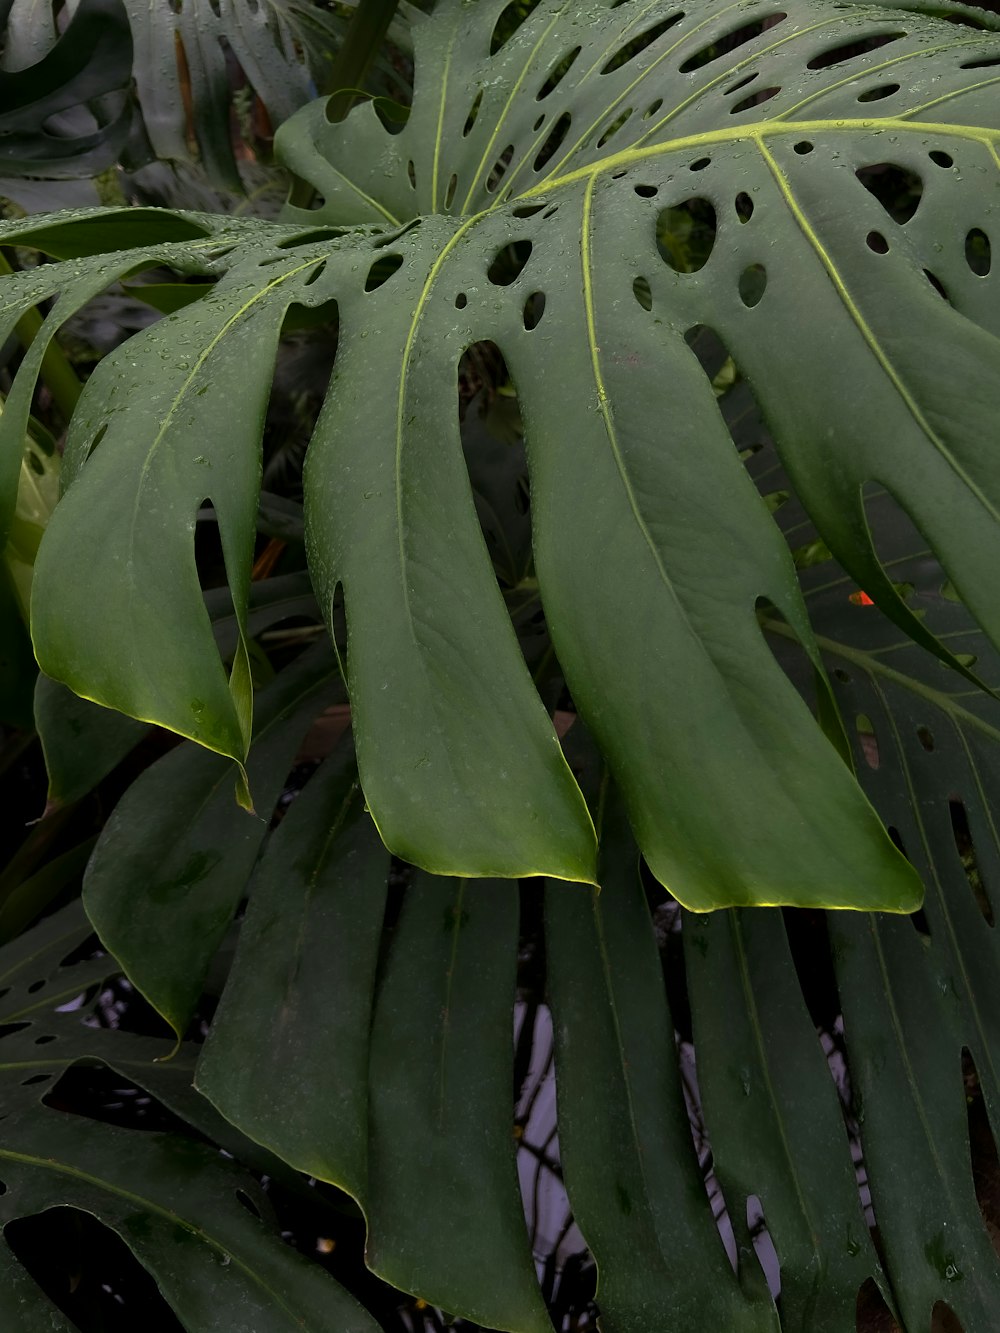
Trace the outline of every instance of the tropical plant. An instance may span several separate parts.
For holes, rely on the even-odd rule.
[[[1000,23],[964,5],[900,3],[575,4],[446,0],[414,28],[415,96],[404,124],[369,101],[340,123],[313,101],[280,129],[275,151],[296,181],[279,221],[149,209],[80,210],[3,224],[0,242],[45,257],[2,280],[4,335],[43,305],[0,418],[0,499],[9,522],[37,376],[65,320],[124,278],[164,317],[104,357],[69,416],[64,485],[34,564],[30,630],[42,669],[34,704],[56,812],[95,789],[154,724],[184,738],[131,783],[87,857],[84,906],[103,944],[181,1041],[247,897],[250,901],[193,1080],[226,1121],[293,1169],[340,1187],[366,1212],[369,1268],[398,1288],[484,1326],[530,1333],[550,1327],[517,1197],[509,1088],[525,1077],[509,1042],[519,957],[544,958],[554,1031],[561,1159],[572,1209],[597,1263],[603,1328],[853,1329],[859,1290],[877,1288],[907,1333],[952,1316],[971,1333],[996,1327],[1000,1268],[977,1204],[966,1106],[1000,1123],[995,938],[998,622],[992,579],[1000,490],[988,447],[1000,399],[994,266]],[[312,326],[335,336],[337,357],[304,463],[304,511],[260,491],[260,443],[280,336]],[[314,718],[349,701],[352,726],[272,831],[233,800],[270,814]],[[61,1201],[106,1215],[194,1329],[214,1326],[167,1278],[163,1249],[88,1198],[25,1186],[28,1212]],[[0,889],[38,908],[68,882],[16,874]],[[674,1041],[697,1052],[697,1090],[685,1092]],[[196,558],[195,531],[216,529],[215,556]],[[827,1058],[845,1052],[850,1077],[834,1085]],[[330,1307],[305,1327],[352,1327]],[[730,1260],[712,1213],[725,1200]],[[773,1244],[767,1284],[752,1251]],[[573,726],[560,748],[552,713]]]

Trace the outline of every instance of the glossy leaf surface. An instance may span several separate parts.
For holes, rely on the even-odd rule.
[[[288,208],[281,226],[188,218],[204,238],[143,253],[151,219],[135,219],[142,243],[128,250],[128,217],[100,215],[38,228],[37,244],[97,249],[103,226],[118,235],[114,267],[168,262],[219,279],[212,290],[111,354],[88,384],[70,439],[73,481],[42,549],[35,642],[45,670],[76,688],[239,758],[245,752],[249,702],[239,659],[230,689],[213,653],[189,552],[192,515],[206,497],[215,502],[238,615],[244,600],[264,389],[285,310],[298,303],[339,316],[339,354],[305,467],[309,564],[326,613],[342,587],[348,627],[347,671],[364,790],[389,849],[437,873],[594,879],[593,832],[520,656],[481,533],[454,418],[456,365],[471,343],[494,341],[511,369],[526,428],[535,570],[553,644],[576,704],[604,752],[652,872],[690,907],[784,903],[913,909],[920,885],[764,643],[757,607],[772,606],[822,670],[788,550],[748,479],[686,334],[711,326],[753,384],[792,482],[828,547],[901,629],[963,671],[894,592],[871,545],[859,488],[875,476],[912,515],[987,635],[1000,636],[993,567],[1000,552],[996,471],[982,448],[1000,405],[991,274],[962,256],[967,236],[991,229],[999,139],[989,70],[998,34],[893,7],[762,4],[574,8],[545,0],[510,35],[494,1],[443,5],[416,30],[417,94],[406,126],[390,135],[370,106],[334,129],[317,102],[283,127],[283,160],[322,196],[315,210]],[[102,648],[117,627],[79,612],[114,586],[137,657],[116,665]],[[44,284],[86,287],[103,259],[85,259],[7,287],[14,305]],[[920,180],[919,207],[905,219],[878,184],[888,177]],[[70,553],[94,538],[100,511],[101,545],[70,580]],[[32,226],[14,224],[6,235],[30,243]]]
[[[83,891],[87,912],[105,944],[120,958],[131,979],[180,1036],[201,993],[207,970],[231,922],[267,829],[266,818],[243,810],[233,801],[231,764],[221,757],[190,745],[176,748],[143,773],[114,810],[88,868]],[[272,810],[306,727],[327,700],[334,668],[330,650],[319,644],[274,681],[263,698],[257,737],[248,764],[263,813]],[[141,886],[142,912],[136,912],[137,886]]]

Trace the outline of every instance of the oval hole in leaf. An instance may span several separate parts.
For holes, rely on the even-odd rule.
[[[878,254],[883,255],[889,252],[889,245],[885,237],[880,232],[874,231],[870,231],[866,238],[866,243],[869,249]]]
[[[565,76],[581,52],[581,47],[577,46],[557,61],[551,68],[544,82],[536,95],[536,100],[543,100],[553,91]]]
[[[929,729],[922,725],[917,728],[916,734],[923,749],[927,752],[933,752],[935,745],[933,735]]]
[[[507,170],[513,157],[514,146],[510,143],[500,155],[492,167],[486,183],[486,190],[491,193],[495,192]]]
[[[810,153],[814,150],[814,146],[811,142],[803,140],[796,143],[793,147],[796,154],[801,155],[806,155]]]
[[[855,174],[860,182],[876,199],[893,221],[899,224],[906,224],[916,213],[923,192],[923,182],[917,174],[894,163],[882,162],[858,169]]]
[[[620,48],[600,70],[601,75],[611,73],[620,68],[650,46],[661,36],[685,17],[682,11],[670,16],[637,36]]]
[[[874,35],[868,38],[846,43],[841,43],[819,54],[806,63],[809,70],[825,69],[857,58],[898,40],[906,36],[905,32],[897,31],[889,34]]]
[[[869,767],[873,770],[878,770],[880,763],[880,754],[878,742],[873,723],[866,714],[858,714],[855,719],[855,728],[857,733],[862,754]]]
[[[992,904],[980,868],[964,802],[953,796],[949,801],[949,811],[956,850],[971,891],[981,914],[990,927],[994,927],[995,921]]]
[[[694,273],[704,267],[711,255],[717,235],[717,220],[714,206],[705,198],[696,198],[661,210],[656,219],[655,235],[658,252],[666,264],[678,273]]]
[[[481,106],[483,98],[483,91],[481,88],[475,98],[470,108],[463,130],[463,137],[467,137],[471,132],[477,119]]]
[[[967,1047],[963,1047],[961,1055],[961,1067],[965,1096],[972,1175],[978,1204],[983,1217],[992,1231],[997,1219],[997,1194],[1000,1187],[1000,1160],[983,1093],[981,1082],[973,1056]]]
[[[533,162],[533,170],[538,172],[550,161],[568,135],[572,120],[569,112],[564,112],[555,123],[546,139],[539,150]]]
[[[932,150],[928,155],[931,161],[943,168],[951,168],[954,164],[953,159],[950,154],[940,150]]]
[[[738,287],[740,298],[745,307],[752,308],[758,304],[764,295],[767,283],[766,271],[763,265],[759,263],[754,263],[746,268],[740,275]]]
[[[658,187],[650,185],[638,185],[634,187],[634,191],[638,196],[646,198],[655,197],[658,192]]]
[[[652,298],[650,286],[648,281],[645,277],[639,276],[634,279],[632,288],[633,294],[637,302],[644,310],[649,311],[652,309]]]
[[[964,69],[975,69],[995,67],[1000,64],[1000,56],[996,56],[979,60],[967,62],[960,65],[959,68]]]
[[[899,91],[900,85],[895,82],[876,86],[863,92],[858,96],[857,101],[863,103],[873,102],[884,99]]]
[[[532,292],[526,300],[523,311],[523,323],[526,330],[530,331],[536,328],[542,317],[545,307],[545,294],[541,292]]]
[[[786,19],[788,15],[782,11],[777,11],[734,29],[731,33],[716,38],[684,62],[679,68],[679,73],[689,73],[729,54],[737,48],[753,40]]]
[[[632,108],[627,108],[610,123],[599,139],[597,146],[601,148],[625,125],[632,115]]]
[[[444,198],[443,205],[445,209],[449,209],[453,203],[458,183],[458,175],[453,173],[450,177]]]
[[[657,98],[646,110],[643,114],[643,119],[649,119],[658,111],[663,104],[662,98]]]
[[[735,199],[735,210],[738,218],[741,223],[745,223],[749,221],[753,214],[754,206],[751,196],[745,192],[741,192]]]
[[[991,243],[985,232],[978,228],[974,228],[967,233],[965,240],[965,257],[967,265],[974,274],[981,277],[987,276],[991,268]]]
[[[365,292],[373,292],[385,284],[399,269],[403,262],[403,256],[397,253],[380,256],[371,266],[365,281]]]
[[[407,175],[411,188],[416,189],[416,183],[415,165],[412,159],[407,161]]]
[[[159,1333],[183,1333],[183,1327],[162,1295],[153,1277],[139,1262],[118,1233],[85,1210],[60,1205],[27,1217],[13,1219],[4,1229],[4,1239],[25,1270],[63,1314],[81,1328],[133,1326],[154,1329]],[[81,1266],[81,1255],[87,1258]]]
[[[488,281],[497,286],[508,286],[520,277],[532,253],[532,242],[528,240],[519,240],[503,247],[497,252],[487,272]]]
[[[724,95],[730,95],[747,86],[759,77],[759,71],[754,71],[740,79],[729,87],[722,91]]]
[[[513,0],[499,15],[491,35],[490,46],[490,56],[494,55],[508,42],[527,19],[539,0]]]
[[[943,300],[950,302],[950,299],[944,286],[938,277],[931,270],[924,268],[923,273],[931,285]]]
[[[752,94],[730,107],[730,114],[735,114],[751,109],[764,103],[778,94],[782,89],[777,86],[773,86],[761,90]]]

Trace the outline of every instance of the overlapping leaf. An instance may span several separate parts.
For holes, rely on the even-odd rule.
[[[979,274],[960,259],[972,231],[989,239],[998,161],[991,65],[1000,50],[996,34],[895,8],[743,5],[589,7],[543,2],[508,38],[493,3],[440,6],[416,34],[417,87],[411,119],[395,136],[364,106],[336,130],[316,103],[281,132],[284,160],[319,191],[321,205],[241,236],[200,218],[206,237],[174,251],[183,264],[220,278],[214,290],[113,353],[88,385],[69,444],[78,474],[42,548],[35,639],[45,670],[83,691],[242,758],[247,730],[245,671],[237,664],[230,692],[212,652],[188,546],[194,510],[205,497],[215,501],[237,608],[245,596],[257,444],[275,338],[292,303],[339,311],[339,357],[306,464],[308,538],[313,576],[326,607],[343,586],[349,632],[347,664],[365,796],[390,848],[436,872],[593,878],[593,831],[523,665],[476,520],[454,419],[455,365],[470,343],[490,338],[504,353],[520,396],[530,464],[535,565],[554,647],[576,702],[608,759],[653,872],[690,906],[786,902],[913,908],[920,890],[866,802],[764,645],[755,604],[774,605],[821,669],[787,551],[743,470],[685,332],[711,325],[753,382],[792,480],[831,550],[904,630],[947,656],[884,579],[868,535],[858,488],[874,476],[911,512],[987,633],[1000,634],[991,569],[999,541],[996,470],[982,447],[1000,401],[997,348]],[[49,265],[11,292],[12,305],[46,289],[78,303],[100,264],[133,272],[154,258],[134,247],[109,259]],[[714,247],[698,271],[678,271],[656,244],[666,220],[696,206],[715,217]],[[918,225],[896,221],[866,186],[864,172],[885,163],[924,182]],[[80,219],[76,252],[97,249],[100,218]],[[934,291],[943,251],[955,273],[953,304]],[[135,657],[113,663],[104,645],[124,634]],[[33,240],[65,252],[75,226]],[[493,262],[513,243],[518,276]],[[127,219],[111,219],[118,245],[129,245]]]
[[[51,918],[3,950],[0,961],[5,1033],[0,1051],[0,1105],[3,1125],[0,1172],[4,1185],[0,1224],[66,1205],[91,1213],[115,1230],[152,1275],[184,1327],[202,1333],[212,1330],[350,1330],[373,1333],[377,1326],[347,1293],[283,1242],[239,1202],[238,1191],[252,1200],[259,1192],[251,1176],[202,1143],[175,1135],[123,1129],[38,1104],[60,1074],[76,1061],[103,1062],[147,1087],[208,1134],[221,1127],[223,1140],[236,1146],[223,1122],[190,1090],[190,1066],[184,1056],[165,1069],[155,1063],[170,1052],[166,1042],[83,1027],[78,1012],[54,1012],[119,969],[109,956],[73,965],[63,961],[91,932],[77,904]],[[0,1246],[5,1326],[23,1333],[70,1327],[19,1265],[5,1243]]]

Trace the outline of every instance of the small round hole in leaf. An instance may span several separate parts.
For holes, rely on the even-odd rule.
[[[899,83],[889,83],[874,87],[863,92],[857,98],[858,102],[866,103],[881,100],[890,96],[899,91],[900,87]]]
[[[878,254],[886,254],[889,250],[889,245],[885,237],[880,232],[874,231],[869,232],[866,238],[866,243],[869,249]]]
[[[696,198],[661,210],[657,216],[655,233],[657,248],[661,257],[668,266],[678,273],[691,273],[699,271],[708,261],[714,247],[717,230],[717,222],[714,206],[705,198]]]
[[[811,142],[803,140],[798,142],[793,146],[796,154],[801,155],[805,155],[810,153],[814,150],[814,146]]]
[[[487,272],[488,281],[497,286],[508,286],[519,278],[529,259],[533,249],[532,242],[527,240],[520,240],[504,246],[497,252]]]
[[[930,160],[940,167],[945,168],[951,168],[954,164],[953,159],[948,153],[938,150],[932,150],[929,154]]]

